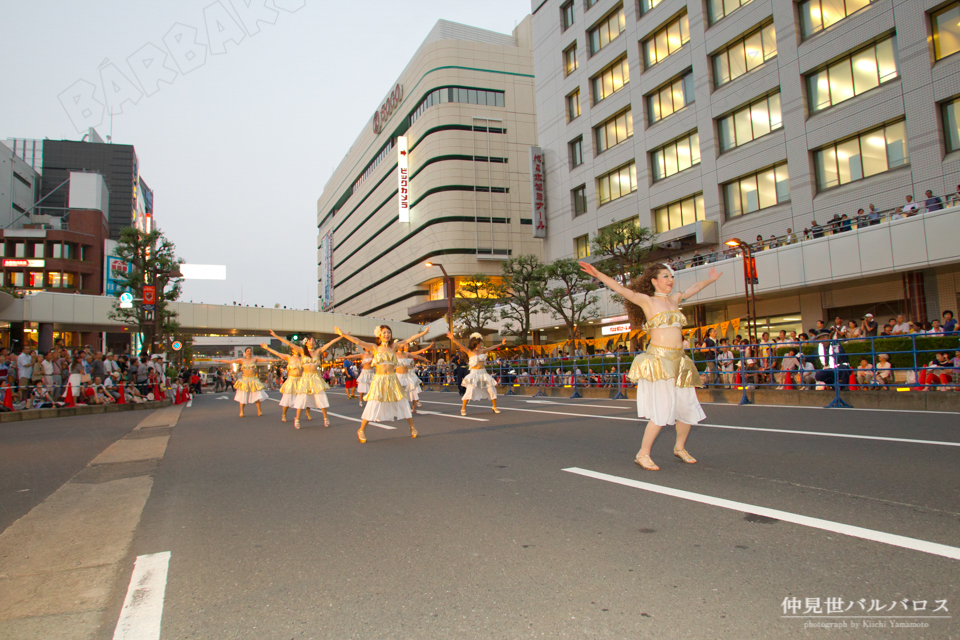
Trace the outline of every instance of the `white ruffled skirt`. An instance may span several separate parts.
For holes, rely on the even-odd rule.
[[[627,376],[637,383],[637,403],[638,417],[647,419],[659,426],[673,425],[678,421],[689,424],[696,424],[706,418],[696,394],[696,387],[701,386],[701,380],[693,362],[681,349],[673,349],[650,345],[645,352],[636,357]]]
[[[415,373],[411,372],[400,374],[396,374],[402,387],[408,391],[409,402],[419,401],[419,396],[421,381]]]
[[[361,419],[374,422],[386,422],[412,418],[412,412],[409,400],[405,399],[399,402],[380,402],[371,400],[366,402],[362,414]]]
[[[375,369],[366,369],[361,372],[357,379],[357,392],[364,394],[370,390],[370,385],[375,375]]]
[[[329,401],[325,392],[310,395],[306,394],[297,394],[294,398],[292,406],[297,409],[312,408],[326,408],[330,406]]]
[[[234,400],[242,405],[255,403],[261,401],[267,400],[268,396],[266,392],[262,390],[250,391],[237,390],[235,396]]]
[[[490,399],[492,400],[497,398],[496,385],[495,379],[484,369],[474,369],[462,380],[462,385],[466,390],[463,396],[463,400],[477,400]]]

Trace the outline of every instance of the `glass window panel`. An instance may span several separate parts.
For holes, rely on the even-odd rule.
[[[733,115],[719,119],[719,131],[721,146],[721,150],[728,150],[736,146],[735,128]]]
[[[614,90],[614,77],[612,72],[608,72],[603,74],[603,84],[601,96],[604,97],[611,94]]]
[[[501,107],[505,106],[505,93],[496,93],[496,106]],[[577,97],[579,97],[579,93],[577,93]],[[579,107],[577,110],[579,115]],[[578,99],[576,103],[579,103]]]
[[[724,0],[724,15],[728,15],[737,9],[740,5],[740,0]]]
[[[725,193],[725,206],[728,217],[740,216],[742,213],[739,188],[739,184],[735,182],[725,185],[724,189]]]
[[[856,54],[852,57],[853,79],[854,89],[856,94],[860,94],[873,88],[879,86],[879,80],[876,53],[876,49],[872,47]]]
[[[885,133],[887,145],[887,154],[888,164],[891,169],[902,165],[908,162],[908,153],[905,126],[905,122],[901,121],[887,126]]]
[[[673,107],[673,111],[679,110],[681,108],[686,104],[684,92],[684,82],[675,82],[671,87],[666,90],[672,101]]]
[[[682,211],[680,203],[675,203],[668,206],[670,225],[669,229],[675,229],[683,226]]]
[[[739,180],[740,186],[740,193],[743,212],[748,213],[759,210],[759,204],[756,180],[755,175]]]
[[[728,57],[726,52],[722,52],[714,57],[714,75],[717,86],[727,83],[731,80],[729,62]]]
[[[776,187],[776,178],[774,169],[769,169],[758,174],[757,179],[758,180],[759,208],[764,208],[776,205],[778,201]]]
[[[699,137],[698,132],[696,132],[690,136],[691,156],[692,164],[699,164],[700,160]]]
[[[23,286],[24,274],[21,272],[14,272],[9,274],[12,281],[12,286]]]
[[[768,99],[768,105],[771,128],[771,130],[777,129],[782,126],[780,96],[778,92],[777,94],[771,95]]]
[[[664,117],[661,110],[662,92],[650,96],[649,101],[648,100],[651,120],[652,122],[656,122]]]
[[[623,69],[622,65],[615,65],[612,70],[612,89],[614,92],[619,90],[625,82],[624,80]]]
[[[790,200],[789,183],[788,184],[789,177],[787,164],[783,164],[775,167],[776,179],[777,202],[784,202]]]
[[[821,0],[821,11],[823,26],[827,28],[842,19],[846,16],[844,5],[844,0]]]
[[[679,20],[681,40],[681,46],[689,41],[689,24],[688,17],[686,13],[684,13]]]
[[[853,97],[854,95],[852,74],[849,60],[843,60],[828,69],[830,84],[830,88],[831,104],[836,104]]]
[[[652,63],[658,62],[666,56],[668,51],[668,38],[669,26],[668,28],[657,33],[654,38],[654,51]]]
[[[687,74],[682,78],[683,90],[683,105],[689,104],[695,101],[695,90],[693,76],[692,72]]]
[[[686,225],[695,223],[697,219],[695,199],[689,198],[682,201],[680,204],[682,211],[682,221],[683,225]]]
[[[751,117],[753,128],[753,137],[758,138],[770,132],[770,115],[768,111],[768,104],[766,98],[764,100],[753,104],[750,108]]]
[[[839,184],[839,179],[836,166],[836,157],[835,148],[831,148],[820,150],[815,155],[818,185],[820,189],[830,188]]]
[[[940,59],[960,51],[960,4],[955,4],[933,15],[933,30],[936,59]]]
[[[626,137],[632,137],[633,133],[633,127],[632,110],[631,110],[626,112],[626,114],[622,117],[625,123]]]
[[[629,167],[629,171],[631,183],[631,190],[634,191],[637,189],[636,164],[632,162]]]
[[[44,258],[44,246],[41,242],[34,245],[33,258]]]
[[[808,76],[808,91],[811,109],[815,112],[831,106],[829,87],[829,77],[827,71],[822,71]]]
[[[627,114],[624,114],[616,119],[615,123],[612,123],[615,128],[616,141],[618,143],[626,140],[628,136],[627,131]]]
[[[599,189],[600,195],[599,194],[600,203],[604,203],[610,200],[609,180],[606,178],[601,178],[598,182]]]
[[[676,144],[678,163],[678,171],[682,171],[691,167],[693,164],[689,138],[678,141]]]
[[[662,207],[655,211],[656,227],[657,232],[663,232],[670,229],[668,208]]]
[[[61,250],[62,245],[58,243],[52,245],[52,258],[61,258],[62,255]]]
[[[859,139],[855,139],[840,143],[836,146],[838,163],[840,184],[846,184],[853,180],[857,180],[863,178],[862,162],[859,145]]]
[[[697,216],[697,220],[705,220],[705,211],[703,199],[703,194],[699,194],[694,198],[695,202]]]
[[[869,5],[873,0],[846,0],[846,12],[848,16],[865,7]]]
[[[652,161],[654,172],[654,181],[659,180],[665,177],[666,173],[666,164],[663,150],[659,150],[654,152],[652,159]]]
[[[477,104],[478,102],[477,94],[477,90],[471,89],[468,92],[468,100],[469,104]]]
[[[752,140],[752,126],[749,109],[744,109],[735,113],[734,116],[736,135],[736,146],[742,145]]]
[[[679,171],[678,166],[677,149],[675,144],[666,147],[662,152],[664,160],[665,171],[664,172],[664,177],[673,175]]]
[[[730,78],[734,79],[746,73],[747,67],[744,44],[742,41],[729,48],[728,52],[730,68]]]
[[[879,76],[881,84],[898,76],[897,68],[896,47],[897,39],[894,37],[878,43],[876,47],[876,52]]]
[[[656,63],[655,48],[655,44],[653,39],[643,42],[644,66],[648,68]]]
[[[25,243],[15,243],[15,253],[14,257],[21,258],[25,257]]]
[[[943,116],[946,145],[948,151],[953,151],[960,150],[960,100],[956,100],[943,105]],[[55,250],[58,245],[54,245]]]
[[[863,177],[875,175],[888,169],[887,160],[886,143],[883,128],[860,136],[860,148],[862,156]]]
[[[744,44],[745,48],[746,62],[746,66],[747,70],[751,70],[761,65],[764,61],[762,37],[760,31],[747,37]]]
[[[802,33],[803,37],[808,37],[822,29],[821,12],[819,0],[810,0],[801,5],[800,9]]]
[[[709,22],[712,24],[724,17],[724,0],[709,0],[708,5],[708,10]]]
[[[618,14],[617,19],[617,23],[619,30],[619,32],[623,32],[625,29],[625,11],[621,8]]]
[[[762,29],[762,36],[764,56],[764,60],[768,60],[777,55],[776,34],[774,24],[770,23]]]

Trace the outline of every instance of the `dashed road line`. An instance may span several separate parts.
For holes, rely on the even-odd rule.
[[[136,560],[128,589],[116,628],[112,640],[159,640],[166,585],[171,552],[164,552],[138,556]]]

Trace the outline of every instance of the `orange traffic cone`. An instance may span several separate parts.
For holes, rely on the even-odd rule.
[[[13,403],[12,390],[7,382],[3,384],[4,395],[3,406],[9,410],[13,410]]]
[[[126,404],[126,400],[125,398],[126,394],[126,390],[124,386],[120,384],[119,389],[119,397],[116,404]]]
[[[68,382],[65,392],[65,406],[70,407],[76,406],[72,388],[70,383]]]
[[[848,382],[850,390],[860,390],[856,385],[857,381],[856,373],[851,373]]]

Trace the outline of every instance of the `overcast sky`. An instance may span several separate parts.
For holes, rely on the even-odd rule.
[[[0,115],[0,139],[15,137],[78,140],[91,122],[105,140],[111,132],[110,116],[67,109],[60,103],[84,87],[96,87],[95,99],[104,102],[103,77],[116,88],[117,101],[129,96],[139,99],[113,106],[112,140],[136,147],[142,177],[155,192],[155,220],[188,263],[226,264],[226,282],[185,282],[183,300],[227,304],[241,300],[250,305],[316,308],[316,204],[324,185],[438,18],[509,34],[530,10],[530,0],[439,0],[339,2],[316,0],[187,0],[68,0],[20,2],[0,0],[7,52],[0,76],[4,99]],[[135,62],[152,58],[151,45],[165,50],[164,37],[184,48],[166,59],[166,83]],[[236,22],[220,17],[214,40],[235,37],[240,43],[226,42],[221,53],[203,55],[205,46],[188,49],[190,29],[197,29],[196,41],[209,45],[207,29],[223,11],[232,15]],[[233,5],[263,6],[288,8],[262,14],[275,23],[249,21],[241,34],[232,30],[243,24]]]

